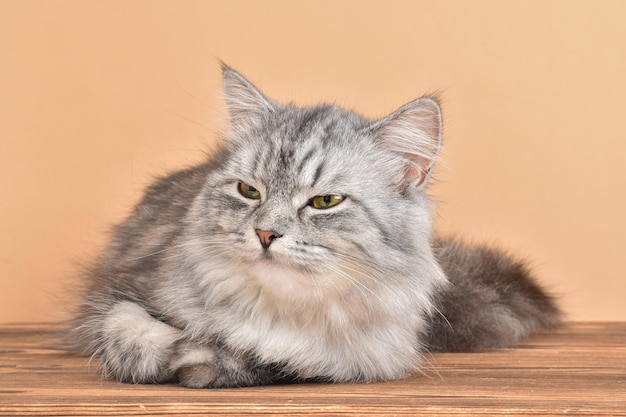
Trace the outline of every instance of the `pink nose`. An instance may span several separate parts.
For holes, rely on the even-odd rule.
[[[275,239],[282,237],[283,236],[278,233],[273,231],[268,231],[257,229],[255,229],[260,241],[263,248],[267,249]]]

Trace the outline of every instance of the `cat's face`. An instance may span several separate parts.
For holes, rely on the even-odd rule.
[[[206,247],[232,258],[258,280],[269,285],[295,286],[303,290],[310,286],[327,286],[343,291],[337,279],[324,277],[343,276],[347,286],[365,280],[380,281],[388,268],[405,268],[418,247],[427,242],[430,231],[429,210],[423,187],[439,147],[439,112],[434,101],[428,100],[377,122],[367,120],[353,113],[331,106],[306,107],[282,106],[270,101],[237,73],[225,69],[225,87],[233,128],[226,138],[229,151],[220,169],[213,172],[208,179],[200,199],[205,216],[197,216],[196,225],[210,243]],[[284,276],[291,276],[289,283],[283,280]]]

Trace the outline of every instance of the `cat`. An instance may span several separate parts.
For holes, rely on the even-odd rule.
[[[441,145],[442,117],[437,98],[426,96],[408,103],[382,119],[371,120],[332,104],[303,107],[272,101],[240,73],[223,64],[223,86],[230,124],[219,149],[202,163],[158,179],[147,190],[128,218],[114,228],[108,248],[85,272],[85,287],[69,332],[73,352],[98,358],[107,377],[130,383],[174,383],[193,388],[239,387],[302,381],[369,382],[402,378],[419,371],[424,354],[433,351],[467,351],[510,346],[540,328],[558,325],[560,313],[554,299],[535,282],[525,264],[500,251],[434,236],[431,218],[434,210],[426,191]]]

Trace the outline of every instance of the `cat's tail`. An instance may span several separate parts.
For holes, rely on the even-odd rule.
[[[552,327],[559,324],[561,313],[553,298],[549,295],[535,282],[525,264],[500,251],[482,246],[474,246],[447,239],[439,239],[432,243],[435,254],[450,282],[449,286],[442,292],[438,301],[438,311],[432,316],[432,324],[428,338],[428,346],[431,351],[473,351],[488,348],[507,347],[524,338],[541,328]]]

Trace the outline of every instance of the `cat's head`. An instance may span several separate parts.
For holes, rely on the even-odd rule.
[[[350,111],[331,105],[304,107],[280,104],[268,98],[238,72],[223,66],[224,92],[232,126],[225,136],[226,155],[219,168],[211,173],[194,211],[196,231],[207,238],[206,249],[228,256],[267,285],[291,285],[282,277],[293,275],[298,288],[308,285],[337,287],[337,279],[324,282],[324,276],[345,276],[344,281],[381,280],[392,271],[410,274],[432,262],[429,245],[431,229],[428,197],[423,193],[441,145],[441,112],[436,99],[428,97],[412,101],[382,119],[370,120]],[[357,286],[366,284],[352,282],[346,285]]]

